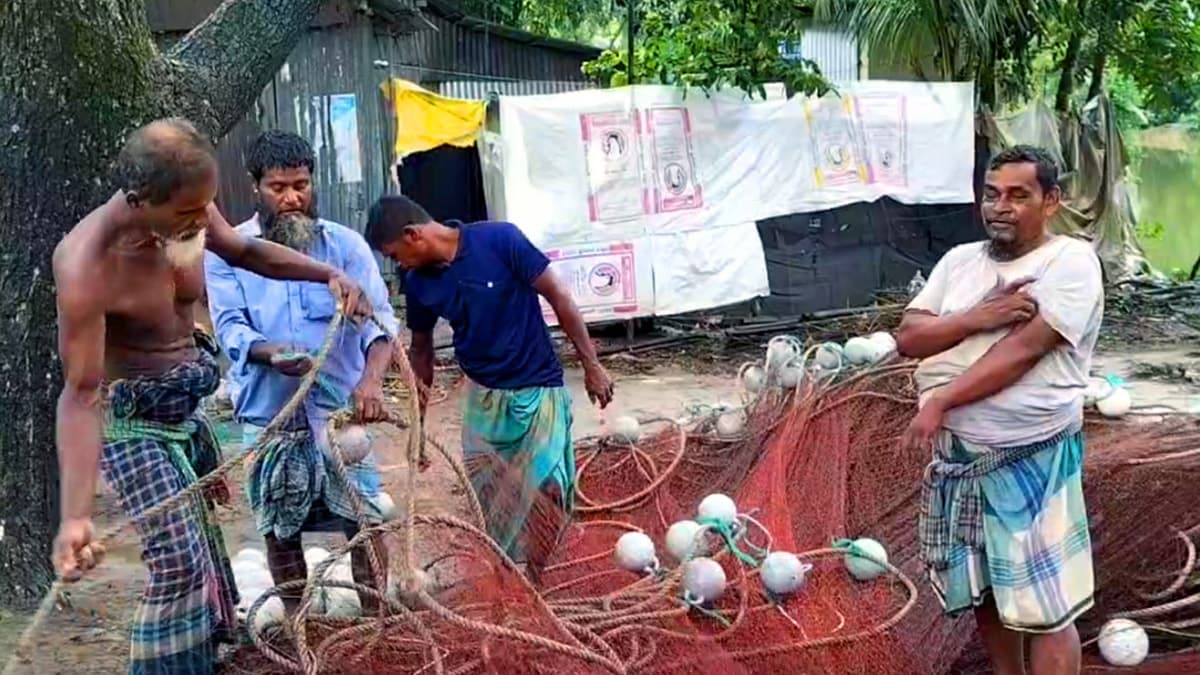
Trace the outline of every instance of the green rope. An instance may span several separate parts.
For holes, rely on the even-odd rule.
[[[727,628],[731,627],[732,623],[724,616],[720,612],[708,609],[696,603],[688,602],[688,605],[702,614],[707,617],[717,621]]]
[[[742,562],[754,568],[758,567],[760,562],[749,554],[745,552],[738,546],[737,537],[733,531],[731,523],[726,523],[713,519],[700,519],[696,522],[703,526],[706,526],[720,534],[730,552]],[[762,550],[752,544],[749,544],[756,549]]]

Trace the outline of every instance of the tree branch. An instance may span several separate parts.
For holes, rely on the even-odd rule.
[[[322,5],[323,0],[225,0],[209,17],[178,43],[155,64],[158,76],[166,89],[167,104],[178,114],[182,113],[213,138],[220,138],[237,123],[285,61]]]

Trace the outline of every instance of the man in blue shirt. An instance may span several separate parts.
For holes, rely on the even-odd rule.
[[[543,317],[539,296],[545,298],[575,347],[584,368],[586,389],[593,402],[605,408],[612,399],[613,383],[598,359],[584,322],[568,290],[552,275],[548,259],[511,223],[485,222],[469,225],[435,222],[419,205],[402,195],[382,198],[371,210],[365,235],[369,244],[404,267],[408,326],[413,332],[411,358],[416,375],[427,385],[432,382],[434,353],[432,332],[439,316],[448,320],[453,330],[456,360],[470,380],[463,423],[464,456],[491,535],[535,580],[573,507],[575,460],[571,436],[571,401],[563,381],[563,372]]]
[[[363,238],[347,227],[318,218],[312,186],[313,152],[306,141],[293,133],[269,131],[258,138],[248,153],[247,166],[259,199],[258,215],[236,227],[241,236],[268,240],[300,251],[345,273],[358,282],[387,332],[369,321],[362,328],[343,324],[315,385],[293,419],[284,424],[285,432],[270,441],[257,458],[246,487],[259,531],[265,536],[269,565],[276,584],[307,577],[300,532],[337,530],[353,537],[358,528],[345,485],[334,472],[324,429],[331,414],[351,404],[363,422],[382,418],[382,383],[391,359],[391,336],[399,330],[376,260]],[[250,445],[293,395],[302,377],[312,366],[311,355],[320,348],[335,312],[334,296],[322,285],[271,280],[228,265],[210,254],[205,263],[211,315],[219,340],[232,361],[231,375],[238,387],[235,403],[237,419],[245,425],[244,441]],[[371,511],[367,516],[378,523],[383,516],[375,499],[380,481],[371,455],[346,469]],[[358,549],[352,552],[354,577],[362,584],[370,583],[366,552]],[[282,597],[290,613],[296,609],[301,592]]]

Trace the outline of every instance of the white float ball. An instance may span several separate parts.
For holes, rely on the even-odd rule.
[[[873,344],[867,338],[859,337],[855,337],[848,340],[843,349],[843,353],[846,360],[853,365],[862,365],[868,363],[871,359],[873,351]]]
[[[700,503],[697,510],[697,514],[700,521],[709,521],[728,526],[735,522],[737,515],[737,508],[735,502],[725,494],[715,493],[705,497]]]
[[[822,369],[827,370],[834,370],[841,366],[843,358],[843,350],[841,346],[836,343],[830,342],[819,346],[815,353],[814,358],[816,365]]]
[[[781,335],[772,338],[768,343],[766,363],[769,370],[775,370],[799,356],[800,344],[799,340],[793,336]]]
[[[319,594],[313,604],[316,613],[330,617],[343,618],[353,618],[361,615],[361,601],[356,590],[338,587],[324,587],[313,592]]]
[[[623,415],[617,417],[613,422],[611,435],[613,440],[619,443],[632,444],[637,442],[640,437],[640,424],[634,416]]]
[[[259,608],[254,617],[253,625],[255,632],[261,635],[264,630],[270,625],[283,623],[285,616],[284,606],[281,599],[277,596],[270,598]]]
[[[702,541],[697,541],[697,535],[703,527],[693,520],[682,520],[671,525],[666,534],[665,543],[667,550],[676,560],[684,561],[693,557],[704,548]]]
[[[702,604],[712,602],[720,598],[726,587],[726,575],[720,564],[710,558],[700,557],[688,561],[684,566],[682,581],[683,587],[695,602]]]
[[[1110,393],[1103,397],[1096,400],[1096,408],[1102,415],[1112,418],[1119,418],[1124,416],[1129,413],[1132,407],[1132,399],[1128,390],[1123,387],[1113,387]]]
[[[716,421],[716,430],[719,437],[726,440],[733,440],[739,437],[743,432],[745,425],[744,414],[740,411],[730,411],[719,414]]]
[[[233,562],[236,563],[243,561],[249,562],[261,567],[266,568],[268,561],[265,553],[259,549],[251,548],[242,548],[234,557]]]
[[[1147,658],[1149,651],[1149,638],[1147,633],[1137,622],[1127,619],[1116,619],[1108,621],[1102,628],[1098,640],[1099,649],[1104,660],[1114,666],[1130,667],[1139,665]]]
[[[777,551],[769,554],[762,563],[760,573],[764,587],[774,595],[786,595],[796,592],[803,585],[806,573],[812,568],[801,562],[798,557],[789,552]]]
[[[743,386],[748,392],[753,394],[761,391],[766,381],[766,371],[760,366],[755,364],[747,366],[743,369],[740,375],[741,382]]]
[[[874,560],[887,562],[888,558],[885,548],[877,541],[867,538],[861,538],[854,541],[854,546],[869,558],[862,557],[848,553],[845,556],[844,562],[847,569],[854,578],[861,581],[868,581],[876,578],[885,572],[886,568],[878,564]]]
[[[877,345],[883,353],[883,357],[886,357],[897,351],[898,345],[894,337],[889,332],[880,331],[870,335],[868,339]]]
[[[366,427],[361,425],[348,425],[332,433],[332,438],[340,449],[343,462],[347,465],[357,464],[365,459],[371,450],[371,439],[370,434]]]
[[[271,585],[264,585],[258,586],[248,585],[244,587],[239,584],[238,587],[239,601],[237,607],[239,610],[248,611],[253,604],[262,596],[267,592]]]
[[[779,372],[779,383],[781,387],[788,389],[794,389],[798,387],[802,379],[803,372],[801,368],[796,362],[784,365]]]
[[[656,561],[654,544],[650,537],[641,532],[627,532],[619,538],[614,551],[615,562],[621,568],[628,571],[641,573],[654,567]]]
[[[311,568],[324,561],[330,556],[330,552],[326,549],[319,547],[310,547],[304,551],[304,557],[306,565]]]
[[[393,520],[396,516],[396,505],[390,495],[385,492],[381,492],[372,498],[380,512],[382,518],[385,522]]]
[[[242,569],[234,568],[234,581],[241,594],[244,589],[256,589],[260,591],[273,587],[275,585],[274,580],[270,572],[262,568]]]
[[[1089,382],[1084,391],[1084,402],[1085,406],[1094,406],[1098,400],[1108,395],[1114,387],[1105,379],[1093,377],[1089,379]]]

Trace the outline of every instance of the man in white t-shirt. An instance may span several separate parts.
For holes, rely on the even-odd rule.
[[[1098,259],[1088,242],[1049,233],[1047,225],[1061,204],[1056,163],[1041,149],[1017,146],[992,158],[986,177],[981,209],[988,240],[955,247],[935,266],[925,287],[909,306],[896,337],[902,354],[922,359],[916,374],[921,407],[902,439],[907,447],[933,447],[933,459],[926,472],[920,523],[922,554],[933,588],[950,616],[972,608],[997,675],[1023,674],[1027,641],[1033,675],[1080,672],[1080,642],[1073,622],[1092,606],[1094,585],[1089,532],[1081,485],[1083,454],[1082,421],[1083,395],[1103,313],[1103,281]]]

